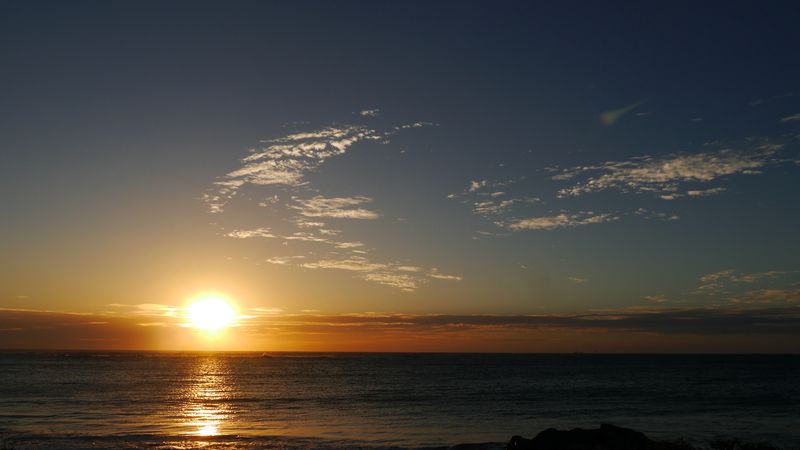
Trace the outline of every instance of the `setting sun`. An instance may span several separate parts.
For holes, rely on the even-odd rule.
[[[199,298],[190,304],[188,308],[188,316],[193,327],[199,329],[206,331],[218,331],[231,325],[235,317],[235,310],[231,303],[223,297],[214,295],[216,296],[204,296]]]

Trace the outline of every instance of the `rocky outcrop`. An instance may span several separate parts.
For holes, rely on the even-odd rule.
[[[507,450],[652,450],[656,444],[648,438],[642,432],[603,423],[599,429],[586,429],[558,430],[553,428],[542,431],[532,439],[526,439],[520,436],[513,436],[507,446]]]

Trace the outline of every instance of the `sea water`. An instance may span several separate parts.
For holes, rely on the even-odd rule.
[[[655,439],[684,438],[699,442],[724,436],[771,443],[800,448],[800,356],[732,355],[617,355],[429,354],[275,353],[39,352],[0,352],[0,444],[12,448],[263,448],[433,448],[465,443],[486,443],[479,448],[502,448],[513,434],[531,437],[545,428],[594,428],[605,422],[633,428]]]

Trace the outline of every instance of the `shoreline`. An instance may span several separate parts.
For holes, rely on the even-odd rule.
[[[514,445],[514,437],[507,441],[409,446],[369,440],[335,439],[311,437],[277,436],[253,436],[231,435],[203,436],[182,435],[168,436],[149,434],[66,434],[46,433],[38,434],[1,431],[0,436],[0,450],[52,449],[57,448],[65,450],[89,448],[96,449],[205,449],[209,450],[229,449],[320,450],[524,450],[532,449],[541,450],[576,450],[583,447],[573,447],[563,442],[553,447]],[[757,442],[733,438],[716,438],[705,441],[690,440],[677,436],[673,439],[663,439],[653,440],[644,447],[595,446],[596,450],[656,450],[800,450],[800,444],[785,446],[768,442]]]
[[[385,355],[400,356],[405,355],[434,356],[439,355],[512,356],[574,356],[578,357],[607,356],[719,356],[775,357],[777,356],[800,357],[800,352],[776,352],[772,353],[758,352],[580,352],[492,352],[456,351],[338,351],[312,350],[208,350],[152,349],[112,349],[68,348],[64,349],[54,348],[0,348],[0,354],[4,353],[11,354],[18,353],[57,354],[114,354],[127,355],[140,353],[145,354],[196,355],[243,355],[257,357],[284,357],[294,355]]]

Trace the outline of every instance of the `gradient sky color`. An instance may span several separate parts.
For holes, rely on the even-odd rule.
[[[800,81],[798,10],[792,3],[759,5],[749,2],[592,5],[566,2],[27,2],[0,2],[1,101],[0,106],[0,348],[164,348],[168,349],[468,351],[696,351],[797,352],[800,333]],[[242,316],[237,325],[213,343],[183,326],[186,301],[202,292],[221,292],[234,300]]]

